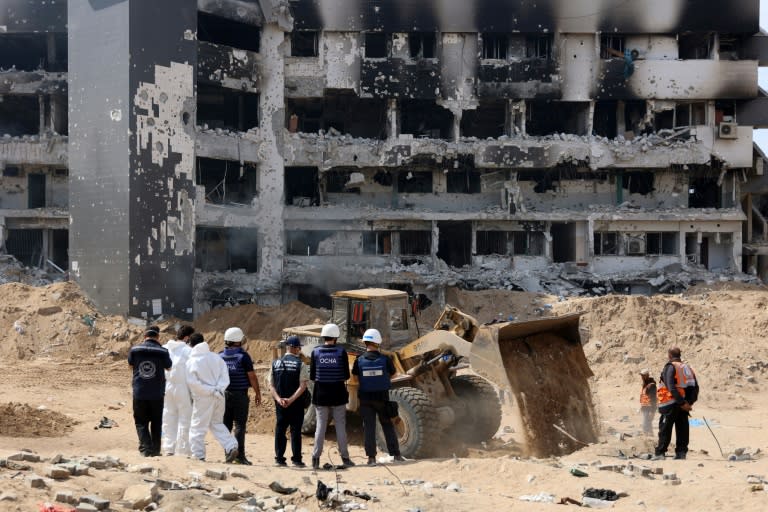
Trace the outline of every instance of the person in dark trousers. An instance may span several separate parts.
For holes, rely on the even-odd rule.
[[[400,453],[397,436],[392,421],[386,409],[389,398],[388,391],[391,387],[391,377],[397,372],[391,359],[378,351],[382,341],[381,333],[376,329],[368,329],[364,334],[362,339],[366,346],[367,351],[353,362],[352,374],[358,377],[359,382],[358,397],[360,402],[359,411],[362,417],[364,426],[364,444],[368,466],[376,465],[376,421],[377,417],[384,434],[388,453],[397,461],[405,460]]]
[[[273,361],[270,376],[270,392],[275,401],[276,416],[275,439],[275,461],[278,466],[286,466],[286,460],[284,456],[287,444],[286,433],[290,426],[292,458],[292,464],[297,467],[305,467],[301,452],[301,430],[304,417],[304,406],[301,399],[303,393],[307,386],[309,378],[309,367],[300,359],[301,345],[300,339],[296,336],[291,336],[284,342],[288,352],[281,358]]]
[[[640,373],[642,381],[642,385],[640,397],[640,407],[643,418],[643,432],[646,434],[652,434],[652,425],[653,419],[657,406],[657,388],[655,379],[651,377],[649,369],[643,369]]]
[[[355,465],[349,456],[346,432],[346,406],[349,397],[345,382],[350,378],[348,354],[344,348],[335,344],[341,332],[336,324],[331,323],[323,325],[320,335],[325,344],[316,347],[312,352],[310,368],[310,380],[314,381],[313,395],[312,402],[315,406],[316,414],[316,427],[312,457],[312,463],[313,469],[319,469],[319,462],[323,449],[326,430],[331,417],[333,417],[336,433],[337,442],[343,465],[347,467]]]
[[[161,346],[158,341],[160,329],[155,326],[150,326],[144,333],[145,338],[143,342],[131,348],[128,355],[128,363],[132,366],[133,376],[132,380],[133,396],[133,414],[139,442],[139,451],[144,457],[160,456],[161,444],[162,423],[165,389],[166,385],[165,370],[172,368],[172,362],[168,350]]]
[[[693,405],[697,400],[699,392],[699,386],[694,371],[688,364],[681,361],[681,350],[677,347],[669,348],[668,355],[669,360],[664,367],[661,374],[657,394],[660,417],[659,421],[658,444],[655,449],[655,459],[663,459],[671,441],[672,431],[674,427],[676,436],[675,453],[675,459],[685,459],[688,451],[689,437],[689,428],[688,417]]]
[[[234,463],[252,465],[245,455],[245,436],[249,410],[248,388],[252,387],[255,392],[255,404],[259,405],[261,401],[260,389],[250,355],[242,348],[245,338],[243,331],[237,327],[231,327],[225,331],[224,338],[226,348],[220,354],[226,364],[229,373],[230,383],[225,392],[225,410],[223,422],[226,427],[236,437],[238,444],[238,456]]]

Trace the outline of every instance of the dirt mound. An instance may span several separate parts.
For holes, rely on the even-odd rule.
[[[46,409],[37,409],[23,403],[12,403],[0,404],[0,436],[17,437],[60,437],[72,431],[73,426],[80,422],[58,412]]]

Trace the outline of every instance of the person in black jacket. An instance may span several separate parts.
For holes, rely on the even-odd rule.
[[[381,333],[376,329],[368,329],[364,334],[362,339],[366,346],[367,351],[353,362],[352,374],[358,377],[359,382],[358,397],[360,402],[359,411],[364,423],[364,444],[368,466],[376,464],[376,421],[377,417],[384,434],[388,452],[397,461],[405,460],[400,453],[398,441],[392,420],[387,413],[386,408],[389,397],[388,391],[391,387],[391,377],[397,372],[391,359],[379,352],[379,347],[382,342]]]
[[[310,371],[310,380],[314,381],[313,396],[312,401],[316,411],[316,427],[312,457],[312,463],[313,469],[319,469],[319,462],[323,449],[326,430],[331,417],[334,419],[337,442],[343,465],[348,467],[355,465],[349,456],[346,432],[346,406],[349,397],[345,382],[350,378],[348,354],[344,348],[337,345],[336,341],[340,335],[339,327],[335,324],[330,323],[323,326],[321,333],[324,343],[313,350],[311,358]]]
[[[273,361],[269,381],[271,394],[274,399],[276,412],[275,443],[275,461],[278,466],[287,466],[284,455],[286,450],[286,433],[289,426],[291,431],[292,464],[297,467],[306,467],[302,460],[301,447],[301,431],[304,415],[304,408],[301,397],[308,384],[309,372],[307,365],[303,364],[300,357],[301,345],[300,339],[296,336],[291,336],[284,341],[288,352],[281,358]]]
[[[160,456],[161,443],[162,421],[166,382],[164,370],[171,368],[172,363],[168,350],[159,344],[159,327],[153,326],[147,328],[144,334],[145,338],[142,343],[131,348],[128,355],[128,363],[132,366],[133,376],[132,382],[133,392],[133,414],[139,442],[139,451],[144,457]]]

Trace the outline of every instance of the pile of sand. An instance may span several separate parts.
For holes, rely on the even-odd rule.
[[[0,436],[17,437],[60,437],[72,431],[73,426],[79,422],[60,413],[47,409],[33,408],[27,404],[12,403],[0,404]]]

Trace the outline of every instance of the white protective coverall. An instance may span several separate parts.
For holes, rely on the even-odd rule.
[[[225,410],[225,402],[224,393],[230,382],[228,369],[223,359],[217,354],[210,351],[209,346],[206,342],[202,342],[192,348],[187,364],[187,379],[193,400],[193,406],[190,433],[190,446],[193,458],[205,459],[205,436],[209,429],[227,453],[238,447],[237,441],[223,423],[223,418]]]
[[[166,384],[162,426],[162,450],[167,455],[189,455],[189,432],[192,409],[192,401],[187,381],[187,374],[186,365],[191,349],[184,341],[169,340],[164,346],[168,350],[172,363],[171,369],[166,371]]]

